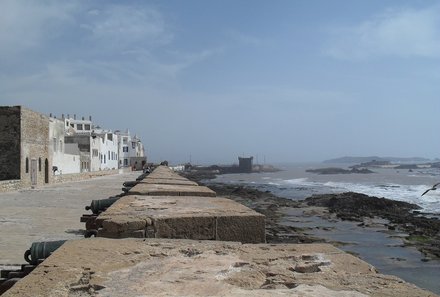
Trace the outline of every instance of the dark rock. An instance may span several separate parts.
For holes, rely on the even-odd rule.
[[[387,226],[389,230],[399,229],[409,234],[406,240],[406,244],[415,246],[424,254],[440,258],[440,221],[437,219],[423,216],[413,211],[421,207],[414,204],[382,198],[374,197],[358,193],[350,192],[334,194],[315,195],[306,199],[305,202],[309,205],[327,207],[331,213],[335,213],[337,217],[343,220],[358,221],[362,222],[365,217],[373,218],[374,217],[380,217],[389,220],[391,224]]]
[[[329,167],[329,168],[309,169],[305,171],[308,172],[320,174],[324,175],[331,174],[365,174],[374,173],[374,172],[366,168],[353,168],[349,170],[341,168]]]

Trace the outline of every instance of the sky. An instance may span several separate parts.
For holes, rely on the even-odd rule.
[[[86,1],[0,0],[0,105],[21,105],[48,115],[75,114],[79,117],[91,115],[95,124],[114,130],[128,130],[142,139],[149,161],[167,160],[174,164],[191,161],[198,164],[237,163],[237,156],[254,156],[260,163],[299,162],[319,161],[344,156],[385,156],[438,158],[440,154],[440,7],[439,1],[371,0],[366,1],[338,0],[301,0],[256,1],[236,0]]]

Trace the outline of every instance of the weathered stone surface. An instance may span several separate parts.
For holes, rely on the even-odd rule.
[[[114,237],[128,230],[145,229],[147,237],[166,238],[213,239],[217,240],[238,241],[248,243],[254,243],[265,242],[265,225],[264,216],[244,206],[226,198],[189,196],[182,197],[178,196],[152,196],[128,195],[118,200],[109,208],[97,217],[96,222],[100,227],[98,236]],[[150,220],[152,224],[142,224]],[[146,225],[152,225],[148,229]]]
[[[26,187],[31,186],[31,174],[33,168],[36,178],[35,185],[42,185],[51,181],[51,160],[49,154],[49,121],[48,117],[20,106],[0,106],[0,152],[0,180],[20,179],[20,187]]]
[[[187,239],[210,240],[216,240],[216,217],[194,216],[188,217],[179,217],[163,218],[159,218],[154,221],[155,231],[155,238],[170,238]]]
[[[238,241],[239,237],[241,242],[252,243],[258,243],[265,242],[265,218],[262,214],[255,213],[256,215],[243,214],[237,215],[224,216],[218,217],[216,221],[217,225],[216,232],[216,239],[223,241]]]
[[[396,296],[408,297],[417,296],[424,297],[436,295],[405,282],[397,277],[378,274],[373,267],[355,257],[327,244],[278,245],[258,244],[242,244],[230,242],[151,239],[112,239],[96,238],[85,240],[76,240],[67,242],[34,270],[31,274],[20,281],[3,296],[9,297],[72,296],[240,296],[325,296],[334,297],[338,296],[352,297],[379,296],[383,297]],[[304,261],[315,263],[324,262],[319,272],[299,273],[291,269]]]
[[[129,194],[136,195],[166,196],[192,196],[215,197],[216,193],[207,187],[203,186],[183,185],[161,184],[156,184],[140,183],[135,186],[129,190]]]
[[[178,185],[191,185],[195,186],[199,185],[195,182],[194,182],[187,180],[168,178],[156,178],[148,177],[140,181],[140,184],[146,183],[144,184],[159,184]]]

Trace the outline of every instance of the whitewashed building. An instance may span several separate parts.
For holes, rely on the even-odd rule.
[[[146,163],[146,158],[143,144],[137,136],[131,136],[128,130],[124,133],[102,128],[93,124],[91,116],[86,119],[84,117],[77,119],[76,115],[64,117],[64,113],[59,120],[50,115],[51,123],[50,146],[52,150],[53,165],[58,169],[55,174],[66,173],[74,173],[105,170],[110,170],[125,167],[129,167],[141,170]]]
[[[119,168],[126,167],[136,168],[136,170],[141,170],[146,163],[147,159],[145,153],[145,149],[143,144],[139,138],[135,135],[132,137],[128,128],[125,132],[115,131],[119,138],[118,148],[119,154]]]
[[[49,155],[51,159],[52,168],[52,173],[55,175],[75,173],[80,173],[80,153],[77,144],[67,144],[67,148],[65,141],[65,124],[64,120],[60,120],[49,116]]]
[[[95,140],[98,139],[99,145],[98,151],[99,155],[100,165],[100,170],[104,170],[117,169],[118,167],[119,154],[118,149],[118,135],[109,130],[98,129],[96,127],[93,131],[96,136]]]

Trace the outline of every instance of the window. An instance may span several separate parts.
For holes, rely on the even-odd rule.
[[[85,130],[89,131],[91,127],[90,124],[85,124],[84,126],[84,130]]]
[[[123,137],[123,144],[127,144],[128,140],[128,138],[127,137]]]
[[[128,159],[124,159],[124,166],[128,166]]]
[[[113,141],[113,134],[112,133],[108,133],[107,135],[107,139],[111,141]]]
[[[61,139],[59,142],[59,148],[60,152],[63,152],[63,143]]]
[[[29,173],[29,159],[27,158],[26,157],[25,166],[26,173]]]
[[[83,130],[83,124],[77,124],[77,130]]]
[[[39,158],[38,164],[39,168],[40,173],[41,171],[41,158]]]
[[[56,152],[57,150],[57,139],[55,138],[53,138],[53,151]]]
[[[92,152],[93,157],[98,157],[98,150],[97,149],[93,149]]]
[[[123,152],[128,152],[128,146],[124,146],[123,148]]]
[[[106,155],[104,155],[104,163],[106,163]]]
[[[69,126],[69,122],[66,121],[66,127],[68,127]]]
[[[73,128],[74,128],[74,124],[72,123],[69,125]]]
[[[110,157],[110,150],[108,153],[108,160],[112,159]]]
[[[135,149],[136,145],[136,142],[132,142],[132,149]]]

